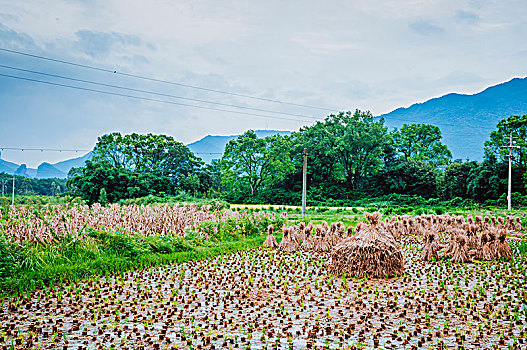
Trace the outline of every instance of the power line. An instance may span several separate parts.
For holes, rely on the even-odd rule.
[[[417,121],[405,119],[404,118],[392,117],[391,116],[388,118],[384,115],[380,116],[377,116],[373,117],[374,119],[379,118],[383,118],[386,120],[394,120],[406,123],[423,124],[423,122],[421,121]],[[449,123],[442,122],[440,123],[426,123],[431,125],[440,126],[448,126],[459,127],[460,125],[461,124],[457,124]],[[478,129],[488,131],[488,130],[494,128],[492,127],[486,128],[481,126],[473,125],[470,126],[471,129]],[[456,129],[455,134],[459,133],[458,129],[457,131]]]
[[[8,147],[1,147],[0,145],[0,150],[8,150],[29,151],[38,151],[45,152],[43,151],[60,152],[88,152],[92,150],[80,149],[64,149],[44,148],[28,148]]]
[[[8,147],[4,147],[0,146],[0,150],[2,151],[6,150],[27,151],[56,152],[89,152],[93,150],[81,149],[66,149],[44,148],[36,148]],[[191,152],[194,154],[210,155],[214,155],[223,154],[222,152]]]
[[[224,109],[195,105],[177,102],[144,97],[125,94],[94,89],[83,87],[64,84],[46,81],[35,79],[16,76],[5,74],[0,73],[0,76],[21,80],[56,86],[63,87],[85,91],[105,94],[110,95],[130,98],[139,100],[143,100],[181,106],[190,107],[208,110],[218,111],[237,114],[246,115],[264,118],[279,119],[283,120],[300,121],[304,121],[309,122],[313,120],[287,118],[275,116],[271,116],[252,113],[239,111],[235,111]]]
[[[43,56],[8,49],[0,47],[0,51],[2,51],[25,56],[49,61],[84,68],[109,73],[130,77],[143,80],[167,84],[188,88],[217,93],[234,96],[246,98],[268,102],[314,109],[326,111],[339,110],[332,108],[314,106],[273,99],[259,97],[215,89],[208,88],[192,85],[148,77],[134,74],[119,72],[115,70],[106,69],[89,65],[51,58]]]
[[[304,115],[270,110],[223,103],[206,100],[185,97],[169,94],[162,93],[116,85],[75,78],[32,70],[9,66],[0,64],[0,67],[3,68],[41,75],[57,78],[78,82],[119,89],[123,90],[150,94],[159,96],[168,97],[185,100],[210,104],[241,109],[253,110],[256,111],[285,115],[307,118],[317,119],[319,118]]]

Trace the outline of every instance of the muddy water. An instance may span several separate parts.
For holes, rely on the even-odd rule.
[[[0,318],[0,347],[66,349],[108,349],[112,348],[179,349],[197,348],[235,349],[375,348],[384,349],[458,348],[461,344],[465,349],[527,348],[525,338],[526,317],[525,260],[516,259],[507,263],[448,264],[419,262],[416,245],[406,244],[404,251],[406,269],[403,277],[390,280],[361,280],[334,278],[327,271],[329,254],[301,253],[287,254],[257,250],[172,266],[154,268],[68,285],[58,289],[37,292],[27,297],[3,302],[3,313]]]

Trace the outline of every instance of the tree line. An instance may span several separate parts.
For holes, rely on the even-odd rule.
[[[508,149],[501,147],[507,144],[509,133],[513,133],[520,148],[513,158],[513,191],[525,196],[527,179],[524,175],[527,157],[526,149],[527,116],[512,116],[500,121],[484,146],[484,158],[482,162],[454,160],[448,147],[442,143],[441,131],[437,126],[426,124],[404,124],[400,129],[388,130],[382,118],[374,118],[370,112],[356,111],[329,115],[323,120],[285,136],[277,135],[260,138],[251,130],[228,142],[222,157],[207,165],[184,145],[170,136],[149,134],[145,135],[112,133],[99,137],[93,157],[84,167],[72,169],[69,174],[68,187],[76,194],[91,202],[103,199],[110,202],[149,195],[174,195],[182,191],[193,194],[220,197],[232,203],[261,203],[298,204],[301,198],[303,149],[308,153],[308,202],[319,203],[334,200],[344,201],[366,196],[372,197],[395,193],[447,200],[454,198],[468,199],[487,204],[502,200],[507,186],[507,161]]]
[[[67,191],[66,179],[48,178],[50,179],[36,179],[15,175],[15,195],[26,195],[24,196],[34,195],[55,196]],[[13,187],[13,175],[5,173],[0,173],[0,195],[3,193],[5,197],[10,197],[12,195]]]

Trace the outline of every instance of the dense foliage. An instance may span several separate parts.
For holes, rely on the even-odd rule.
[[[24,196],[32,195],[55,196],[60,194],[66,191],[66,180],[64,179],[53,178],[43,179],[34,179],[22,176],[15,176],[15,195],[26,195]],[[12,195],[13,185],[13,174],[0,173],[0,194],[2,193],[8,197]],[[3,186],[3,192],[1,191]]]
[[[427,198],[437,198],[443,201],[458,200],[470,200],[493,205],[505,203],[504,195],[507,184],[507,149],[503,147],[508,144],[508,135],[512,132],[518,145],[523,146],[518,156],[513,158],[513,201],[525,203],[525,169],[527,158],[526,136],[527,116],[515,116],[502,120],[485,145],[485,158],[483,162],[452,160],[451,152],[441,141],[442,137],[439,127],[425,124],[404,125],[399,129],[388,132],[383,119],[375,119],[370,113],[356,110],[353,114],[349,112],[328,116],[325,120],[303,128],[288,137],[280,138],[290,147],[280,147],[267,138],[260,141],[262,145],[266,142],[268,152],[280,153],[281,161],[276,161],[279,171],[270,171],[266,178],[262,175],[260,180],[263,184],[256,193],[250,191],[250,184],[239,180],[233,182],[232,160],[228,152],[215,166],[224,170],[214,173],[214,186],[225,200],[235,203],[260,203],[299,204],[301,199],[303,149],[308,151],[308,204],[316,204],[336,202],[346,204],[365,197],[369,198],[392,194],[415,195]],[[243,145],[247,136],[243,135],[229,143],[230,147]],[[246,155],[255,156],[247,150]]]
[[[122,136],[119,132],[100,136],[94,150],[94,157],[81,168],[73,168],[69,174],[68,185],[74,193],[91,202],[115,202],[122,199],[142,197],[152,194],[176,194],[179,189],[194,192],[206,192],[211,185],[211,178],[209,174],[201,169],[203,164],[202,160],[194,155],[186,146],[169,136],[149,134],[145,135],[133,134]]]
[[[405,124],[400,128],[389,132],[382,118],[375,118],[368,112],[357,110],[328,116],[323,120],[302,128],[288,136],[277,135],[260,138],[251,129],[229,142],[221,159],[206,165],[184,145],[165,135],[123,135],[116,133],[101,136],[94,150],[95,157],[82,168],[73,169],[67,182],[72,194],[80,196],[90,203],[99,202],[104,204],[154,195],[160,197],[186,195],[217,197],[232,203],[263,203],[298,204],[301,199],[303,150],[308,154],[308,204],[339,202],[396,194],[436,198],[443,201],[458,200],[470,200],[493,205],[504,204],[507,181],[508,144],[511,133],[520,150],[513,150],[513,201],[526,204],[527,130],[527,116],[513,116],[501,120],[485,145],[485,157],[482,162],[453,160],[451,153],[443,143],[440,128],[426,124]],[[47,185],[50,189],[59,184],[55,182]]]

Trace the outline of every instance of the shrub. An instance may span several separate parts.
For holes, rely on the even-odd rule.
[[[443,207],[436,207],[432,210],[434,210],[435,214],[440,215],[444,214],[445,212],[445,208]]]

